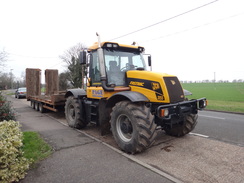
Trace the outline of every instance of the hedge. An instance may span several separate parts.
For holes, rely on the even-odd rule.
[[[22,145],[23,145],[22,141],[23,135],[20,129],[20,125],[19,122],[13,121],[5,121],[7,120],[0,122],[0,182],[2,183],[6,183],[19,181],[19,180],[24,178],[27,170],[29,169],[30,161],[23,157],[23,152],[21,149]]]
[[[10,120],[16,120],[15,111],[12,107],[11,102],[6,100],[6,99],[0,92],[0,122],[4,121],[5,120],[9,121]]]

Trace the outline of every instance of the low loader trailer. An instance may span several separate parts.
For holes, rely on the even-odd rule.
[[[58,91],[58,71],[56,70],[45,70],[46,89],[44,94],[41,91],[41,71],[42,70],[38,69],[27,68],[26,71],[26,79],[27,95],[26,97],[29,102],[30,100],[30,104],[32,108],[43,113],[47,111],[45,110],[50,110],[56,112],[60,109],[62,108],[63,110],[65,103],[66,100],[65,95],[66,91]]]

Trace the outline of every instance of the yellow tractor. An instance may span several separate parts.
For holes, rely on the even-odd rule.
[[[151,56],[147,55],[148,64],[144,60],[144,47],[132,45],[126,45],[113,42],[101,42],[98,35],[98,42],[93,45],[86,50],[82,50],[80,54],[80,63],[87,65],[87,85],[86,90],[80,89],[71,89],[66,92],[65,116],[70,127],[81,129],[85,127],[90,123],[95,123],[100,127],[102,136],[111,131],[119,147],[124,151],[132,154],[141,152],[148,148],[155,140],[158,129],[164,130],[169,135],[180,137],[192,131],[197,123],[197,115],[198,111],[206,107],[206,98],[190,100],[186,100],[181,84],[176,76],[166,74],[147,71],[147,66],[151,66]]]

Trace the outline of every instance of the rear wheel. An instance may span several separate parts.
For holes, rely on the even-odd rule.
[[[83,128],[87,126],[87,123],[85,121],[81,120],[81,113],[79,105],[78,99],[76,99],[72,96],[71,96],[67,98],[65,105],[65,116],[69,126],[73,128],[75,128],[79,129]]]
[[[197,121],[198,115],[196,114],[190,114],[185,116],[183,122],[179,124],[173,125],[172,128],[166,128],[165,130],[166,134],[173,136],[180,137],[185,135],[192,131],[195,127],[197,123]]]
[[[148,108],[143,104],[136,104],[129,101],[123,101],[117,103],[113,108],[111,115],[111,122],[110,120],[113,135],[119,147],[125,152],[135,154],[133,153],[141,152],[148,148],[154,142],[156,135],[156,125],[154,122],[154,117],[151,113],[149,108]]]

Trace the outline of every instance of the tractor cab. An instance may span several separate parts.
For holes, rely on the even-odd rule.
[[[81,63],[88,63],[89,67],[88,72],[89,70],[89,81],[88,85],[92,87],[93,86],[102,86],[105,91],[114,91],[114,87],[125,87],[129,85],[126,81],[126,72],[130,70],[147,70],[142,53],[144,52],[144,48],[142,47],[131,45],[125,45],[112,42],[103,42],[101,43],[96,43],[92,46],[88,48],[88,56],[87,62],[83,60],[86,58],[83,54],[87,54],[82,52],[80,57],[81,59]]]

